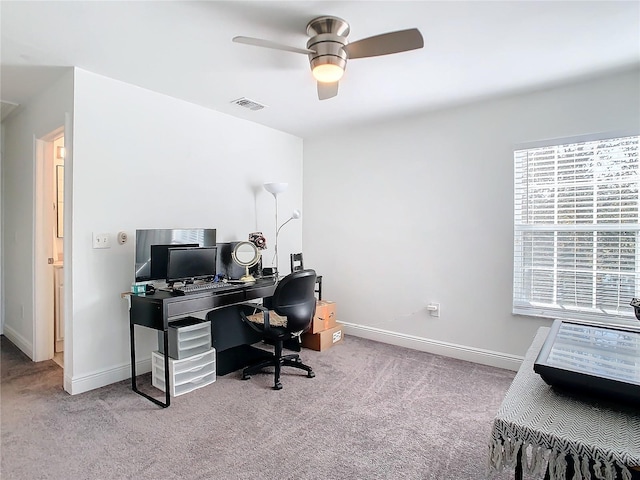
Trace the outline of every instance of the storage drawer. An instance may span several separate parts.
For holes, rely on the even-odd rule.
[[[196,293],[194,294],[189,294],[189,299],[182,299],[185,297],[179,297],[180,299],[171,302],[167,304],[167,317],[173,317],[196,311],[202,311],[211,309],[216,306],[216,296],[209,294],[204,294]]]
[[[173,397],[188,393],[198,388],[214,383],[216,380],[216,372],[215,349],[211,349],[207,353],[179,360],[169,358],[169,394]],[[165,391],[164,365],[164,356],[159,352],[152,352],[152,385],[160,390]]]
[[[211,325],[209,321],[200,319],[193,317],[185,317],[185,318],[171,322],[168,327],[168,356],[174,359],[181,359],[207,352],[211,347]],[[163,332],[158,332],[158,349],[160,353],[164,354],[164,345]]]
[[[186,372],[195,371],[200,368],[211,363],[215,363],[216,357],[216,350],[212,348],[207,352],[180,360],[176,360],[169,358],[170,373],[177,374],[181,374]],[[164,356],[159,352],[155,352],[154,362],[159,362],[160,367],[164,370]]]

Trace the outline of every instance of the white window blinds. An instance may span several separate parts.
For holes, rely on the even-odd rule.
[[[515,150],[514,267],[513,313],[556,318],[593,320],[609,323],[637,323],[629,303],[633,297],[640,297],[640,187],[639,136],[620,137]]]

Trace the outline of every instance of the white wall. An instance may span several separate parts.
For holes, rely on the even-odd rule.
[[[65,364],[65,383],[73,394],[130,377],[128,305],[120,293],[129,291],[134,275],[134,238],[136,228],[217,228],[218,241],[247,240],[249,231],[263,231],[270,247],[265,253],[264,264],[271,265],[274,231],[274,198],[261,187],[266,181],[284,181],[291,185],[279,198],[281,219],[295,208],[302,208],[302,139],[287,134],[76,68],[73,152],[72,157],[73,217],[71,259],[65,247],[65,270],[71,266],[73,281],[72,365]],[[301,250],[301,222],[294,222],[282,231],[279,244],[281,269],[288,265],[288,252]],[[138,360],[148,360],[152,349],[157,349],[156,332],[137,326]],[[92,233],[110,233],[112,242],[111,249],[92,250]],[[124,245],[117,244],[116,236],[119,231],[128,232],[130,241]]]
[[[0,335],[4,334],[5,309],[4,292],[4,261],[2,253],[3,251],[3,234],[0,233]],[[5,146],[5,127],[4,123],[0,123],[0,186],[3,182],[2,177],[2,169]],[[0,196],[0,232],[4,232],[4,217],[3,208],[4,200],[1,193]]]
[[[58,81],[11,115],[4,124],[2,167],[2,267],[4,276],[3,287],[4,326],[3,333],[32,358],[33,352],[33,323],[34,311],[32,278],[34,265],[33,261],[34,251],[33,225],[34,221],[34,181],[35,165],[34,138],[39,138],[64,125],[66,112],[71,112],[73,108],[73,74],[70,68],[69,73],[62,76]]]
[[[513,235],[513,146],[522,142],[628,128],[640,131],[640,77],[637,70],[538,92],[507,97],[375,125],[365,125],[340,134],[304,140],[304,200],[306,216],[303,233],[305,262],[324,276],[325,298],[337,301],[338,320],[348,324],[347,332],[372,338],[514,369],[532,340],[538,327],[550,321],[511,315]],[[433,318],[424,309],[429,301],[441,302],[441,317]]]

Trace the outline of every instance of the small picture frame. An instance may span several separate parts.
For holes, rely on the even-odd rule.
[[[255,245],[259,250],[263,250],[267,248],[266,239],[263,235],[262,232],[253,232],[249,234],[249,241]]]

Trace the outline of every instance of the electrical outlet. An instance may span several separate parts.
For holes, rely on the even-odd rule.
[[[440,305],[441,304],[432,302],[427,305],[427,311],[428,309],[430,315],[434,317],[439,317],[440,315]]]
[[[110,243],[110,235],[107,233],[102,233],[98,234],[94,233],[93,236],[93,249],[101,249],[110,248],[111,244]]]

